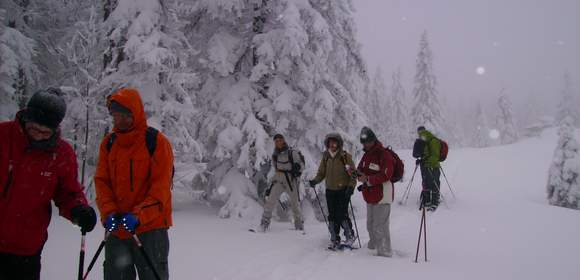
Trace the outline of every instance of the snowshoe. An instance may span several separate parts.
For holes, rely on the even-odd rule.
[[[341,244],[338,242],[333,242],[326,248],[329,250],[333,251],[337,251],[341,250]]]
[[[260,225],[258,229],[258,232],[264,233],[268,230],[270,223],[271,222],[267,219],[262,218]]]
[[[352,244],[350,244],[342,243],[342,245],[341,243],[339,247],[341,251],[342,250],[354,250],[359,248],[357,248],[352,246]]]

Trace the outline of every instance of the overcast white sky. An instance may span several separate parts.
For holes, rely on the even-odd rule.
[[[352,0],[355,6],[358,35],[370,70],[373,74],[378,65],[382,68],[388,85],[391,85],[391,74],[398,66],[402,66],[404,82],[407,92],[411,92],[419,39],[423,30],[427,30],[434,55],[434,67],[439,83],[439,91],[447,95],[451,102],[473,102],[474,97],[481,98],[486,102],[496,98],[500,89],[504,87],[517,100],[523,100],[528,94],[551,95],[561,90],[564,70],[570,71],[576,90],[580,81],[580,0]],[[485,75],[477,75],[476,68],[480,66],[485,67]]]

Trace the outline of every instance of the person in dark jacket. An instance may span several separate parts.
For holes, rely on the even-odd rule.
[[[332,133],[327,135],[325,141],[326,151],[324,151],[321,159],[316,177],[309,181],[310,186],[313,188],[323,180],[325,180],[326,190],[326,197],[328,208],[328,213],[329,229],[331,237],[331,248],[335,249],[340,246],[340,228],[342,227],[345,237],[345,244],[351,246],[356,239],[348,212],[348,208],[356,183],[356,179],[351,177],[351,173],[356,169],[350,153],[346,152],[343,148],[343,138],[337,133]]]
[[[48,235],[47,231],[51,218],[51,200],[55,203],[61,215],[81,227],[82,232],[92,232],[96,222],[96,213],[88,204],[77,176],[77,159],[72,147],[60,137],[59,126],[65,115],[66,104],[58,89],[47,89],[35,93],[30,99],[25,109],[17,113],[15,120],[7,122],[0,123],[0,186],[0,279],[8,279],[31,280],[40,278],[41,262],[41,254]]]

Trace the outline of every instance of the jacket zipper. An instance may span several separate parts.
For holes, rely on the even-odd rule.
[[[134,189],[133,184],[133,161],[131,158],[130,163],[130,189],[132,193]]]
[[[12,183],[13,177],[13,167],[11,163],[9,166],[9,171],[7,180],[4,187],[3,197],[6,198],[8,193],[8,191]]]

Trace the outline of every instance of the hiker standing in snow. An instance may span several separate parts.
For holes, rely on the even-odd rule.
[[[390,235],[389,225],[391,205],[394,193],[393,184],[390,180],[394,173],[395,159],[377,139],[375,134],[369,127],[363,127],[360,136],[360,141],[363,145],[364,154],[357,168],[359,175],[358,180],[363,184],[357,188],[363,192],[363,197],[367,204],[367,228],[370,239],[367,247],[372,250],[377,248],[377,256],[392,257],[392,253]]]
[[[0,123],[0,186],[0,279],[16,279],[27,280],[40,279],[42,249],[47,239],[47,231],[51,218],[51,199],[59,209],[59,214],[81,227],[81,232],[91,232],[96,224],[96,214],[92,207],[88,206],[82,187],[78,181],[78,169],[76,156],[70,144],[61,139],[59,126],[66,114],[66,104],[59,89],[50,88],[35,93],[30,99],[25,109],[17,113],[14,121]]]
[[[153,272],[131,237],[137,235],[161,278],[168,279],[168,259],[169,247],[168,228],[172,226],[171,186],[173,169],[173,154],[171,144],[161,132],[148,127],[142,102],[137,90],[125,88],[118,91],[108,98],[108,108],[113,120],[113,132],[107,135],[101,143],[95,179],[96,193],[96,201],[101,215],[101,219],[107,231],[112,232],[105,244],[104,280],[124,279],[136,279],[136,269],[140,280],[156,279]]]
[[[429,131],[422,126],[419,126],[417,130],[419,137],[414,144],[413,153],[413,157],[417,158],[416,164],[420,164],[420,168],[422,177],[422,183],[423,189],[421,193],[421,207],[425,207],[429,211],[435,211],[439,205],[440,199],[440,160],[441,142]]]
[[[317,174],[315,178],[309,181],[310,186],[313,188],[323,180],[325,180],[326,190],[326,197],[328,208],[328,225],[331,236],[331,248],[338,248],[340,245],[340,228],[342,227],[345,237],[345,244],[351,246],[355,240],[355,236],[349,216],[348,211],[348,206],[356,184],[356,179],[351,177],[350,172],[355,169],[351,154],[343,150],[343,138],[337,133],[331,133],[326,136],[325,143],[326,150],[323,154],[319,165]]]
[[[272,161],[275,171],[273,178],[271,180],[270,187],[266,192],[266,201],[260,225],[260,231],[264,232],[268,230],[274,208],[278,202],[280,195],[285,192],[289,195],[292,210],[294,217],[294,225],[296,230],[304,230],[304,225],[300,207],[299,186],[299,179],[304,168],[304,161],[301,153],[297,150],[290,148],[281,134],[275,134],[274,139],[275,148],[272,157]]]

